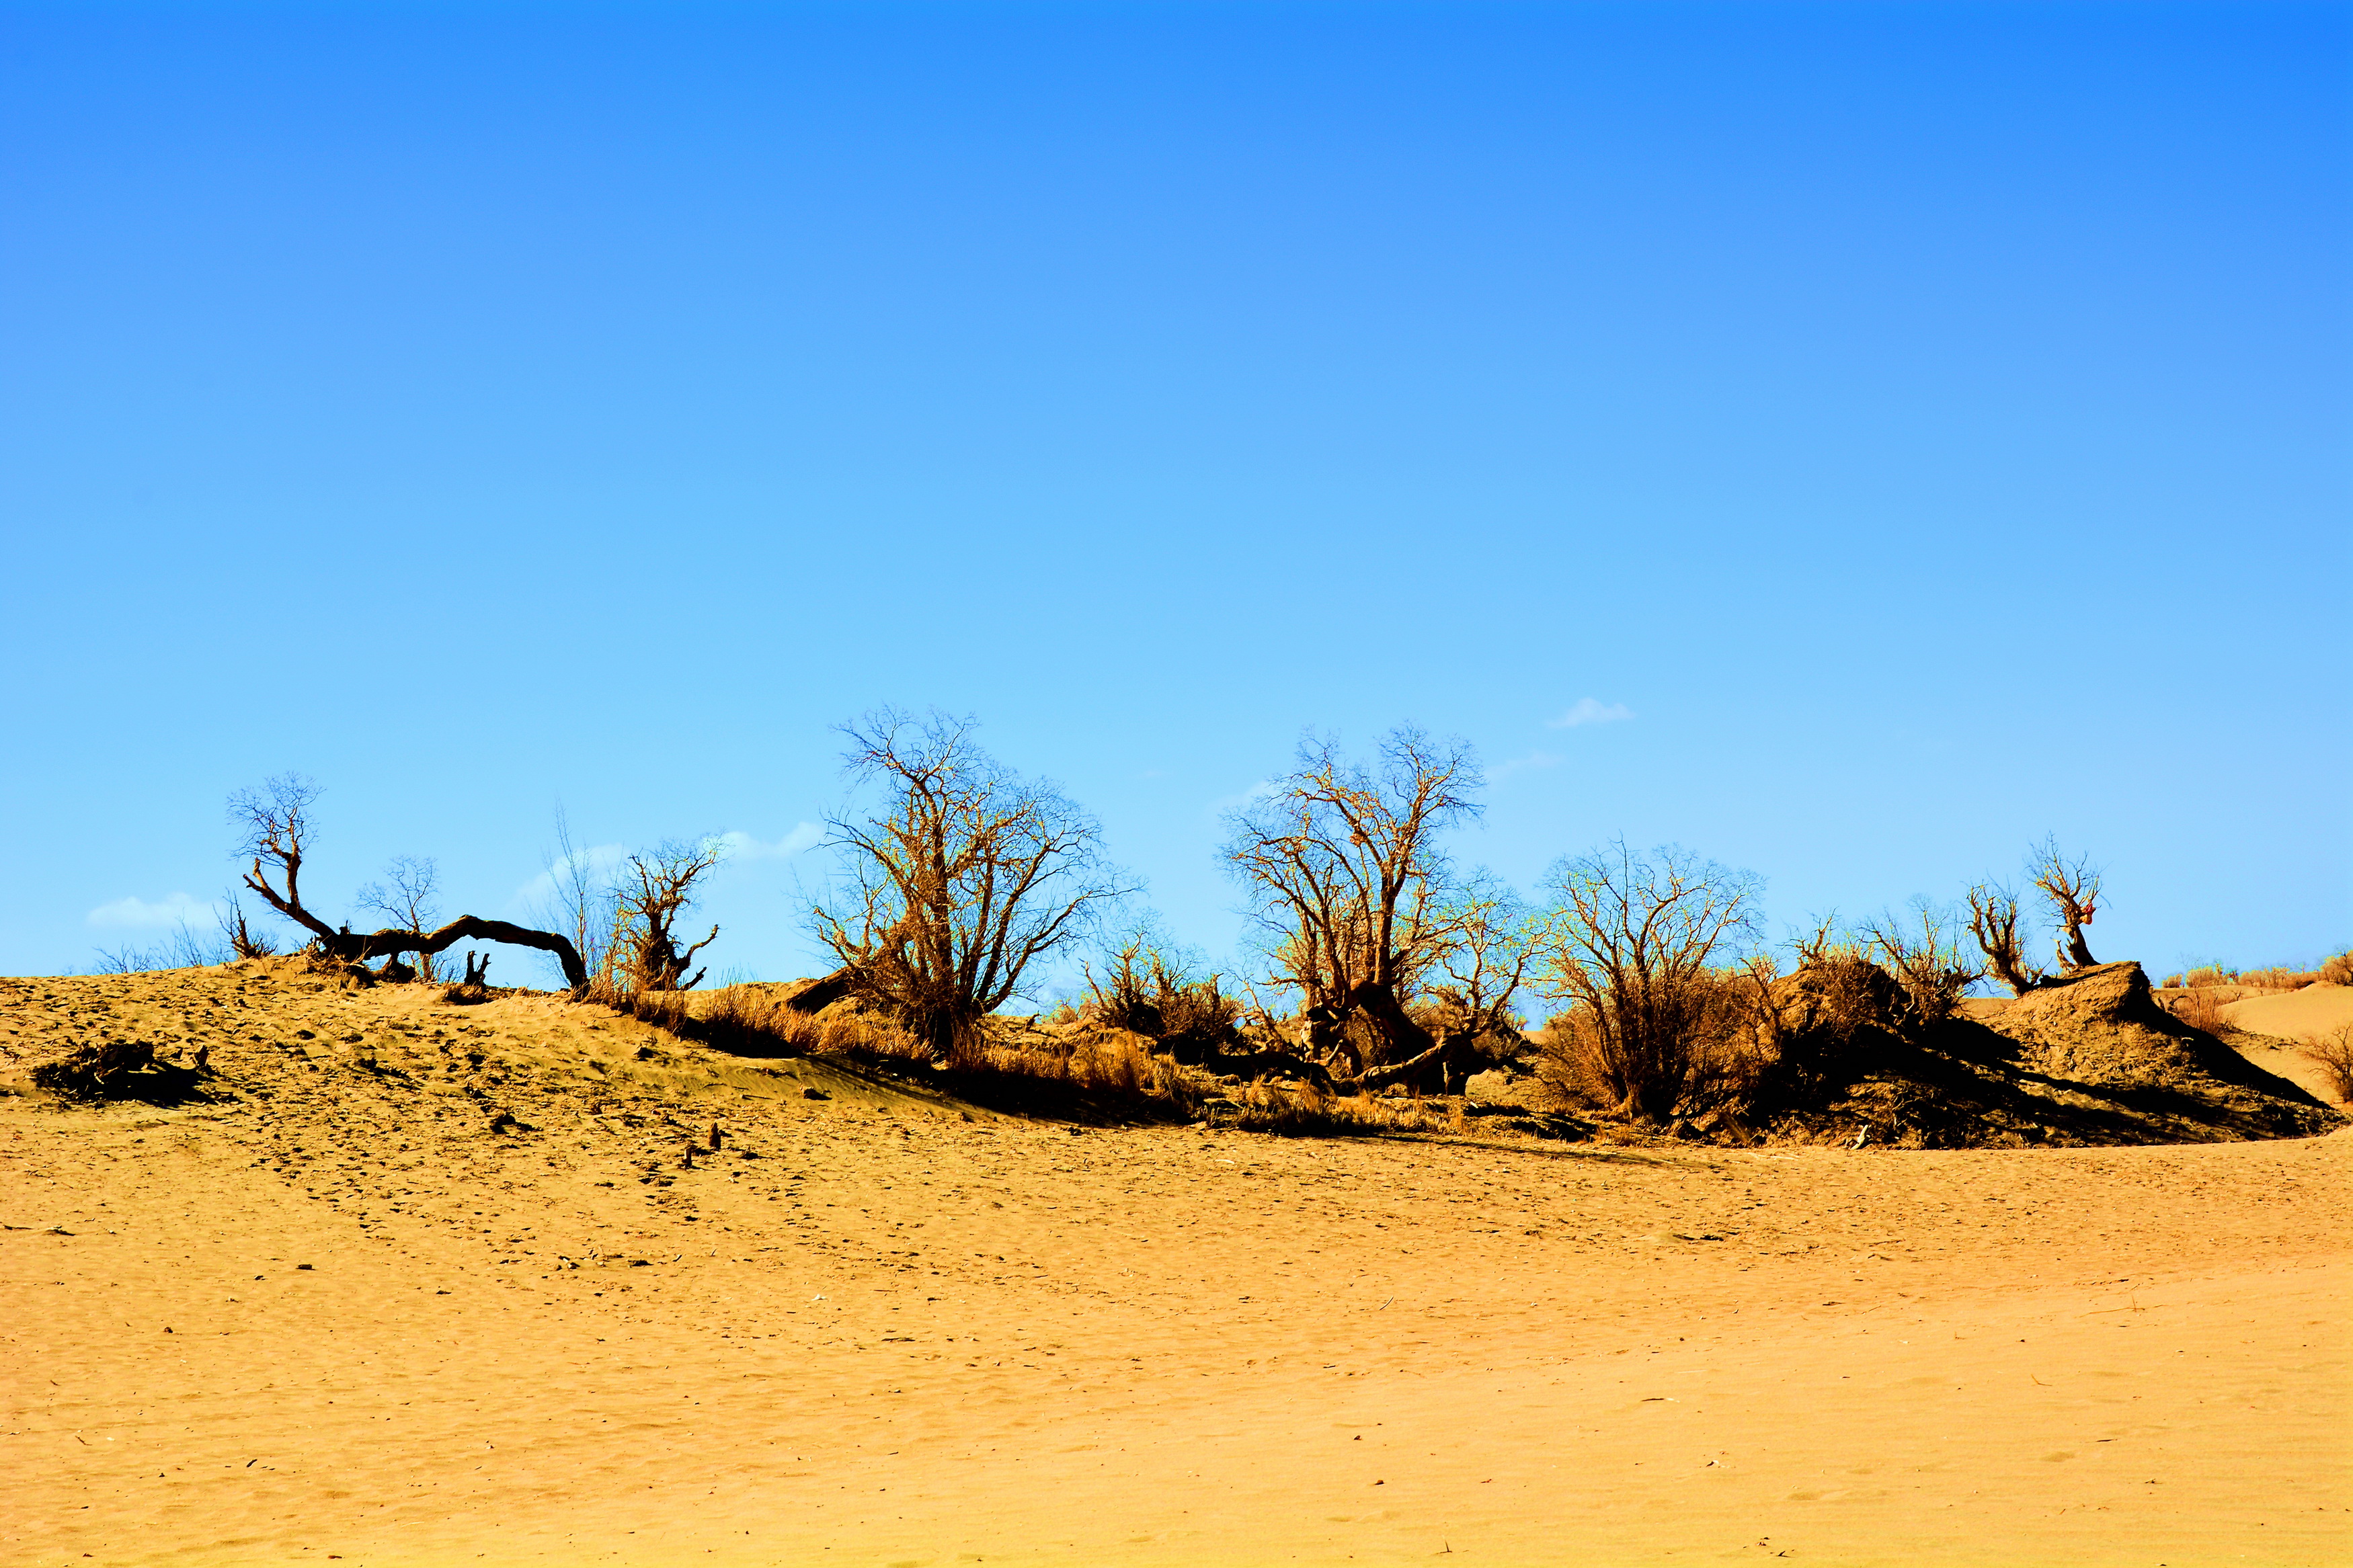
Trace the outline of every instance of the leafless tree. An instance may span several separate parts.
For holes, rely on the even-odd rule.
[[[974,721],[934,712],[923,719],[883,708],[844,726],[846,770],[855,787],[868,791],[868,808],[832,815],[830,842],[841,857],[842,876],[811,909],[811,928],[842,965],[822,986],[862,996],[895,1013],[940,1058],[974,1038],[979,1020],[1018,994],[1032,965],[1087,933],[1099,909],[1134,890],[1124,876],[1103,858],[1097,822],[1048,783],[1025,780],[987,754],[973,739]]]
[[[2041,891],[2050,904],[2059,929],[2057,953],[2062,966],[2073,973],[2096,965],[2082,930],[2093,922],[2102,889],[2102,871],[2082,855],[2070,858],[2061,850],[2053,835],[2029,850],[2027,868],[2032,886]]]
[[[723,860],[725,847],[720,839],[711,838],[695,843],[667,841],[650,852],[630,856],[617,876],[613,948],[617,953],[617,966],[631,991],[665,992],[692,989],[704,976],[704,970],[687,974],[695,954],[715,939],[719,930],[715,923],[707,937],[681,949],[677,942],[674,924],[694,902],[696,884]]]
[[[1870,952],[1899,987],[1898,1029],[1914,1039],[1952,1016],[1966,988],[1982,974],[1963,962],[1958,946],[1957,923],[1948,910],[1924,897],[1912,901],[1908,921],[1889,912],[1860,928]]]
[[[1337,1047],[1336,1026],[1361,1016],[1376,1035],[1377,1061],[1354,1066],[1399,1064],[1430,1050],[1434,1040],[1404,1005],[1420,978],[1456,936],[1446,900],[1450,861],[1440,841],[1445,830],[1478,814],[1475,793],[1483,782],[1472,749],[1461,742],[1436,742],[1417,727],[1400,726],[1380,740],[1371,763],[1346,758],[1331,738],[1303,740],[1293,770],[1264,795],[1228,816],[1225,858],[1249,890],[1281,982],[1300,991],[1311,1026],[1311,1049]]]
[[[1620,839],[1596,852],[1557,864],[1549,880],[1556,900],[1541,961],[1546,988],[1571,1005],[1572,1040],[1563,1043],[1581,1075],[1621,1112],[1662,1121],[1708,1089],[1740,1025],[1740,986],[1712,967],[1753,939],[1757,879],[1668,847],[1639,858]]]
[[[1438,921],[1449,934],[1424,973],[1424,988],[1443,1016],[1443,1033],[1472,1037],[1516,1032],[1519,1024],[1513,1007],[1546,931],[1543,916],[1503,879],[1481,867],[1445,895]]]
[[[365,883],[356,892],[358,909],[379,913],[399,929],[422,931],[438,916],[434,899],[438,891],[438,865],[431,858],[396,856],[386,864],[386,883]],[[415,969],[418,978],[430,983],[437,979],[436,954],[420,953]]]
[[[2017,995],[2023,995],[2043,984],[2046,977],[2025,960],[2020,930],[2021,916],[2019,897],[2010,888],[1997,883],[1978,883],[1966,893],[1969,929],[1992,975]]]
[[[593,984],[607,992],[617,988],[615,935],[618,922],[617,890],[611,880],[598,871],[596,852],[574,840],[565,811],[559,804],[554,816],[555,846],[543,859],[551,891],[533,914],[548,928],[566,936],[579,954]]]
[[[332,927],[302,904],[299,876],[315,833],[310,811],[320,793],[314,782],[290,773],[268,780],[260,789],[238,791],[228,801],[231,823],[242,830],[239,856],[251,860],[242,883],[283,916],[311,933],[315,952],[351,963],[373,957],[438,953],[463,940],[482,940],[528,946],[555,954],[575,995],[584,994],[589,979],[575,946],[561,934],[516,926],[509,922],[462,916],[429,932],[413,929],[388,929],[367,934]]]

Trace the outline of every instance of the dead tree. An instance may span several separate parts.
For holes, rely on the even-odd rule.
[[[691,989],[704,977],[705,970],[686,974],[695,954],[714,941],[720,928],[715,925],[704,939],[681,949],[674,937],[674,923],[693,902],[696,883],[721,862],[725,848],[719,839],[706,839],[696,845],[668,841],[649,853],[632,856],[623,868],[616,886],[615,948],[619,952],[618,968],[633,991],[667,992]]]
[[[290,773],[269,780],[260,790],[242,790],[229,799],[230,817],[246,833],[238,853],[252,862],[242,881],[280,914],[312,934],[314,948],[322,955],[348,963],[413,953],[433,955],[462,941],[481,940],[531,947],[554,954],[575,997],[585,993],[588,977],[576,949],[562,935],[465,915],[429,932],[413,929],[387,929],[366,934],[330,926],[301,903],[299,876],[314,831],[310,810],[320,791],[311,780]]]
[[[2052,835],[2029,851],[2027,868],[2031,884],[2043,894],[2060,928],[2055,946],[2061,965],[2072,974],[2096,965],[2082,930],[2093,922],[2102,889],[2102,870],[2090,865],[2086,857],[2066,858]]]
[[[1352,1072],[1419,1058],[1436,1043],[1404,1005],[1418,982],[1453,934],[1444,903],[1450,864],[1439,841],[1444,830],[1478,814],[1474,793],[1482,782],[1473,753],[1461,742],[1435,743],[1419,729],[1403,725],[1382,739],[1371,764],[1344,757],[1332,739],[1303,741],[1294,769],[1269,795],[1229,816],[1225,857],[1231,871],[1249,889],[1283,982],[1300,991],[1313,1046],[1345,1052],[1336,1027],[1352,1018],[1364,1018],[1377,1038],[1376,1061],[1350,1063]]]
[[[863,997],[895,1015],[942,1059],[975,1035],[980,1019],[1017,994],[1030,966],[1089,931],[1097,909],[1134,890],[1124,876],[1102,858],[1096,821],[1049,784],[1025,780],[987,755],[972,739],[973,721],[934,713],[922,720],[884,708],[842,728],[851,743],[844,762],[852,783],[873,792],[868,811],[843,811],[828,818],[842,875],[809,911],[813,932],[837,957],[842,968],[819,985]]]
[[[240,900],[232,890],[218,910],[217,919],[222,936],[233,958],[239,960],[272,956],[276,952],[276,942],[267,932],[256,932],[250,928]]]
[[[438,914],[433,906],[438,886],[438,865],[432,858],[401,855],[387,862],[386,876],[389,884],[365,883],[357,892],[358,908],[382,914],[397,929],[425,931]],[[430,983],[438,979],[434,955],[421,952],[416,969],[417,977]]]
[[[2025,960],[2019,929],[2021,917],[2019,899],[2011,889],[2000,884],[1978,883],[1967,891],[1969,929],[1985,959],[1989,972],[2016,995],[2022,995],[2042,984],[2046,977]]]

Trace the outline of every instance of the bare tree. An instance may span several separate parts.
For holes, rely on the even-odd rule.
[[[980,1019],[1018,993],[1031,966],[1086,933],[1099,908],[1134,890],[1124,876],[1103,859],[1096,821],[1049,784],[1024,780],[987,754],[973,740],[974,721],[934,712],[924,719],[881,708],[842,728],[850,743],[844,763],[853,784],[873,792],[869,811],[831,816],[831,843],[843,858],[842,878],[810,911],[812,929],[843,966],[824,984],[892,1009],[941,1059],[973,1037]]]
[[[299,883],[300,871],[315,834],[310,811],[320,792],[314,782],[290,773],[268,780],[259,790],[241,790],[228,799],[230,821],[244,831],[238,854],[252,863],[242,882],[280,914],[311,932],[315,952],[351,963],[373,957],[438,953],[463,940],[477,939],[532,947],[555,954],[575,995],[584,994],[589,979],[575,948],[564,935],[465,915],[429,932],[413,929],[389,929],[365,934],[330,926],[302,903]]]
[[[1449,934],[1425,973],[1425,988],[1445,1016],[1444,1033],[1470,1037],[1518,1031],[1514,1005],[1547,930],[1543,915],[1492,871],[1481,867],[1445,896],[1439,922]]]
[[[1417,727],[1400,726],[1381,739],[1370,763],[1346,758],[1331,738],[1303,740],[1294,769],[1268,794],[1229,816],[1224,854],[1231,871],[1249,888],[1282,983],[1299,990],[1311,1027],[1310,1047],[1320,1053],[1343,1047],[1335,1027],[1352,1017],[1363,1017],[1376,1035],[1378,1061],[1354,1068],[1405,1062],[1431,1049],[1434,1040],[1404,1006],[1419,978],[1454,937],[1444,897],[1451,865],[1439,841],[1445,829],[1479,814],[1474,794],[1483,782],[1472,751],[1461,742],[1435,742]]]
[[[551,892],[533,913],[545,926],[566,936],[579,954],[593,984],[608,991],[615,987],[617,955],[613,942],[617,924],[617,890],[609,879],[599,874],[595,851],[574,841],[565,810],[559,804],[554,816],[555,846],[543,860]]]
[[[434,902],[438,889],[438,865],[431,858],[396,856],[386,865],[387,884],[365,883],[356,892],[357,908],[378,912],[399,929],[423,931],[438,914]],[[415,971],[419,978],[429,983],[437,979],[436,954],[420,952]]]
[[[1860,931],[1872,954],[1899,987],[1897,1026],[1905,1036],[1915,1038],[1951,1017],[1966,987],[1982,976],[1980,972],[1966,964],[1960,956],[1957,928],[1950,910],[1924,897],[1912,900],[1910,921],[1888,913],[1863,924]]]
[[[1754,938],[1753,906],[1761,885],[1757,878],[1666,847],[1641,858],[1620,839],[1596,852],[1557,864],[1549,882],[1557,900],[1541,960],[1547,990],[1571,1005],[1572,1040],[1563,1043],[1579,1074],[1623,1112],[1662,1121],[1706,1093],[1742,1021],[1741,987],[1711,966]]]
[[[613,948],[617,954],[617,965],[632,991],[663,992],[692,989],[704,976],[704,970],[687,974],[695,954],[715,939],[719,930],[716,924],[703,940],[681,949],[674,934],[675,922],[693,903],[696,883],[723,859],[724,847],[720,839],[709,838],[693,844],[668,840],[651,852],[630,856],[617,877]]]
[[[1979,883],[1968,889],[1968,926],[1992,975],[2017,995],[2023,995],[2043,984],[2046,977],[2025,960],[2020,929],[2021,914],[2019,898],[2010,888],[1997,883]]]
[[[2093,921],[2102,889],[2102,872],[2081,855],[2071,859],[2062,852],[2053,835],[2029,850],[2027,868],[2032,886],[2041,891],[2050,904],[2058,925],[2057,953],[2062,966],[2072,973],[2096,966],[2082,931]]]

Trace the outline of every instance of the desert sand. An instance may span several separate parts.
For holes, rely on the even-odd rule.
[[[125,977],[0,982],[0,1068],[108,1032],[211,1048],[212,1099],[65,1108],[25,1093],[0,1099],[0,1369],[9,1483],[0,1555],[8,1563],[1317,1563],[1347,1562],[2309,1564],[2353,1561],[2353,1277],[2343,1236],[2353,1136],[2159,1147],[1955,1151],[1642,1147],[1462,1137],[1305,1141],[1166,1126],[1080,1130],[991,1115],[816,1061],[717,1058],[600,1009],[529,995],[459,1007],[428,986],[348,987],[269,961]]]

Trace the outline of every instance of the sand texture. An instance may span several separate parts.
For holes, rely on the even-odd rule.
[[[1958,1150],[1651,1148],[1455,1138],[1306,1141],[1173,1127],[1083,1130],[992,1115],[816,1061],[720,1058],[598,1009],[526,995],[459,1007],[423,985],[350,989],[279,962],[122,977],[0,982],[0,1071],[111,1034],[209,1051],[217,1074],[180,1102],[65,1106],[28,1093],[0,1100],[0,1360],[8,1487],[0,1561],[11,1563],[1335,1563],[1339,1562],[2306,1564],[2353,1562],[2353,1359],[2344,1228],[2353,1135],[2165,1146]]]

